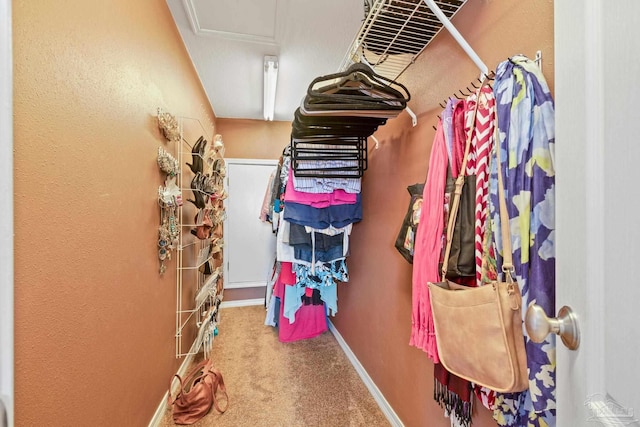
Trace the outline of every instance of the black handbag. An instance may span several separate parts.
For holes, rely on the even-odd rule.
[[[395,242],[395,247],[400,253],[409,263],[413,264],[414,243],[419,221],[420,213],[423,197],[424,183],[417,183],[406,187],[411,197],[407,211],[404,218],[399,232]]]
[[[453,232],[446,276],[447,278],[472,277],[476,275],[475,252],[475,207],[476,175],[465,175],[462,190],[460,197],[458,211]],[[450,194],[450,201],[453,201],[455,188],[455,181],[452,176],[450,167],[448,170],[445,191]]]

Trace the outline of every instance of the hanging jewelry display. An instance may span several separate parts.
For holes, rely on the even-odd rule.
[[[180,139],[180,132],[178,123],[174,116],[166,112],[164,112],[158,107],[157,116],[159,129],[167,141],[174,142],[178,142]]]
[[[160,148],[158,155],[158,164],[161,170],[167,174],[165,181],[165,186],[160,186],[158,190],[158,203],[160,207],[160,225],[158,229],[158,255],[160,262],[160,275],[166,271],[165,260],[171,260],[171,251],[176,249],[179,243],[179,230],[177,218],[178,214],[178,207],[183,204],[181,191],[177,183],[178,162],[167,152]]]
[[[177,223],[178,207],[182,205],[182,199],[180,190],[176,183],[176,177],[167,176],[164,187],[160,186],[158,190],[158,200],[161,214],[158,239],[158,255],[160,262],[160,275],[166,271],[165,260],[171,260],[171,252],[177,248],[179,235],[179,228]]]
[[[160,223],[158,227],[158,249],[159,269],[160,275],[165,274],[171,260],[176,263],[176,357],[197,353],[204,349],[205,355],[209,353],[218,330],[218,308],[222,300],[223,282],[222,278],[223,250],[224,246],[222,224],[226,215],[222,201],[228,196],[224,190],[224,179],[226,175],[226,165],[223,158],[224,148],[221,135],[216,134],[213,143],[207,143],[209,133],[198,119],[184,117],[176,118],[158,108],[158,125],[161,133],[166,140],[175,143],[160,146],[157,151],[157,165],[164,174],[164,183],[158,189],[158,203],[160,210]],[[187,326],[198,328],[194,343],[188,351],[182,347],[186,337],[183,331]],[[183,300],[183,289],[191,289],[197,293],[195,300],[189,303],[190,298]],[[198,134],[202,135],[196,140],[190,140]],[[202,132],[198,132],[198,123]],[[187,201],[193,202],[191,207]]]
[[[176,247],[172,243],[174,240],[175,220],[176,213],[174,209],[163,209],[161,214],[162,218],[160,227],[159,228],[159,234],[158,247],[159,245],[158,255],[160,262],[160,267],[159,271],[161,275],[166,271],[165,260],[171,260],[171,251]]]
[[[160,207],[160,225],[158,229],[158,257],[160,261],[160,275],[166,271],[165,260],[171,260],[171,252],[176,249],[179,243],[178,207],[182,205],[182,194],[177,182],[180,172],[179,161],[162,147],[158,147],[157,164],[161,171],[167,174],[164,187],[160,186],[158,190],[158,203]],[[180,142],[181,136],[180,127],[175,117],[159,108],[157,114],[158,126],[162,134],[167,141],[176,143]]]

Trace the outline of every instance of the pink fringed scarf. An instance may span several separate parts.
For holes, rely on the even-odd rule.
[[[415,241],[412,284],[412,329],[410,341],[410,345],[422,349],[435,364],[439,362],[435,336],[435,331],[431,311],[430,299],[427,282],[438,282],[440,278],[438,263],[442,246],[443,226],[443,200],[445,189],[448,155],[441,121],[439,121],[431,152],[428,173],[423,194],[423,203],[420,218],[420,225],[417,230]]]

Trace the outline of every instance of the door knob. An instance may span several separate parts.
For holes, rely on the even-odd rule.
[[[527,310],[525,318],[525,326],[528,334],[531,340],[537,343],[542,342],[549,333],[554,333],[560,336],[565,346],[571,350],[575,350],[579,347],[580,341],[580,334],[576,316],[569,306],[564,306],[560,309],[556,318],[549,318],[544,311],[543,308],[536,304],[531,304]]]

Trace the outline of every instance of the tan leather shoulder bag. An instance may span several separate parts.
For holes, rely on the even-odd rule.
[[[504,255],[502,269],[505,276],[505,282],[498,281],[475,288],[458,285],[445,279],[453,229],[459,201],[459,192],[455,193],[447,228],[447,243],[442,271],[443,282],[429,284],[431,304],[440,361],[449,372],[474,383],[499,392],[519,392],[527,389],[529,384],[521,307],[522,301],[519,285],[512,278],[513,266],[508,214],[505,199],[501,167],[500,147],[497,147],[498,165],[498,176],[501,228]],[[468,153],[471,136],[471,132],[468,137],[464,163]],[[496,123],[496,143],[498,143]]]

